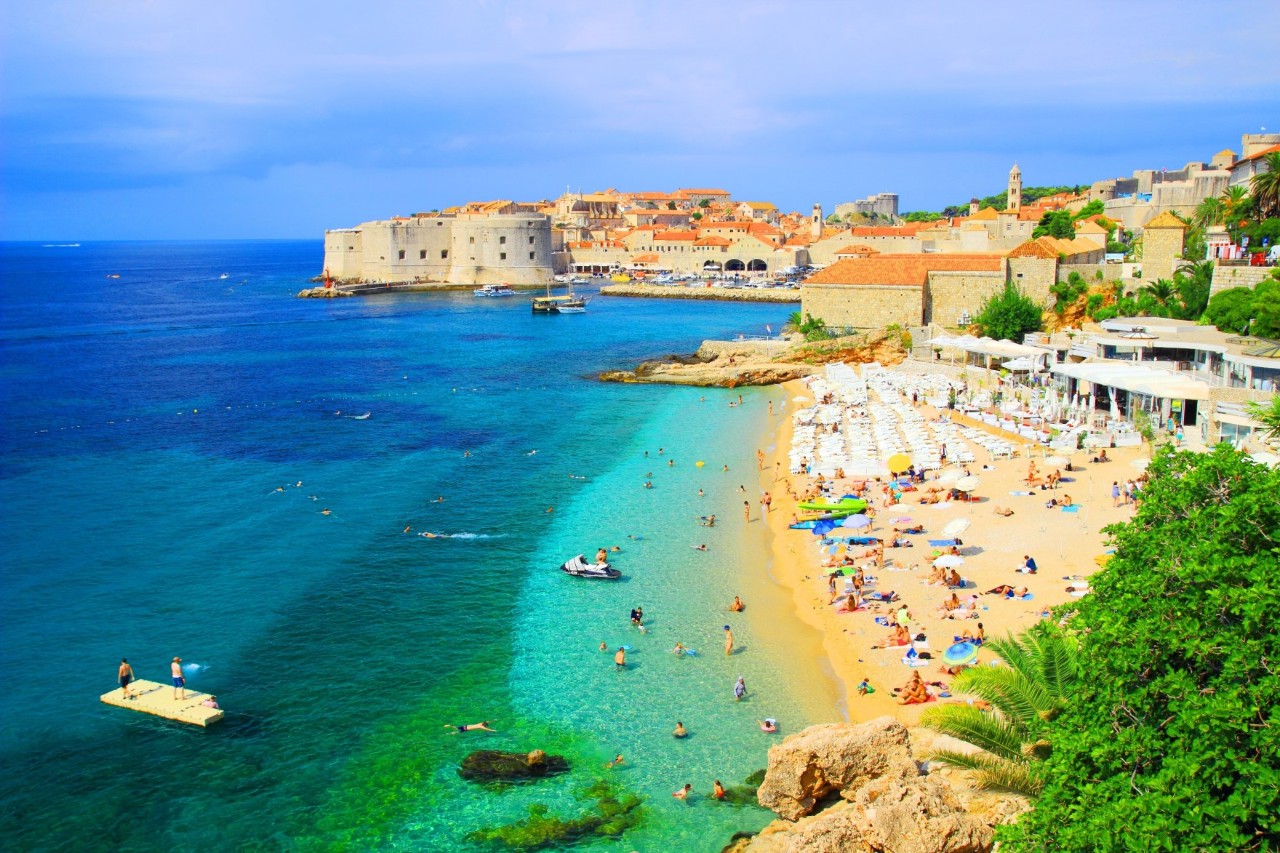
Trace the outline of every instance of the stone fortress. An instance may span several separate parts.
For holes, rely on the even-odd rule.
[[[1197,205],[1206,198],[1219,196],[1227,187],[1245,183],[1254,173],[1249,167],[1256,164],[1259,154],[1280,144],[1280,133],[1242,134],[1240,156],[1229,149],[1218,152],[1207,162],[1190,162],[1175,171],[1148,169],[1135,170],[1131,177],[1107,179],[1093,183],[1090,190],[1090,199],[1103,200],[1106,215],[1127,229],[1139,229],[1161,212],[1172,212],[1184,217],[1192,216]]]
[[[366,222],[353,228],[328,230],[325,235],[324,275],[340,284],[385,283],[424,285],[475,285],[506,283],[523,286],[543,286],[553,278],[553,253],[550,217],[540,213],[499,210],[466,210],[443,214],[433,213]]]

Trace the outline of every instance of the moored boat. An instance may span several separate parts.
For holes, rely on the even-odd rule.
[[[561,571],[572,576],[593,579],[618,579],[622,576],[620,571],[611,567],[608,563],[589,563],[585,560],[584,555],[580,554],[561,565]]]
[[[515,292],[510,285],[505,284],[489,284],[473,290],[474,297],[505,297],[514,296]]]

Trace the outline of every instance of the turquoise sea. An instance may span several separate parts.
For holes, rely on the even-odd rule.
[[[837,716],[836,690],[789,609],[789,593],[771,583],[763,525],[742,521],[742,501],[759,497],[754,451],[772,441],[766,401],[786,411],[779,389],[732,391],[603,384],[593,374],[661,353],[693,350],[701,339],[778,329],[789,306],[595,298],[585,316],[532,317],[525,299],[479,300],[468,292],[317,301],[292,298],[321,265],[320,242],[0,244],[0,505],[3,509],[0,729],[0,837],[8,850],[509,850],[468,834],[541,814],[572,820],[638,797],[620,838],[591,831],[541,849],[718,850],[735,830],[760,828],[770,814],[709,799],[713,778],[733,786],[764,764],[769,742],[755,720],[777,716],[784,732]],[[228,718],[204,731],[100,704],[124,655],[143,679],[163,680],[174,654],[188,662],[190,687],[218,694]],[[526,786],[491,788],[460,780],[458,762],[478,748],[561,753],[573,764],[570,774]],[[569,556],[617,544],[621,583],[568,579],[556,569]],[[599,643],[630,646],[628,670],[619,673]],[[499,732],[452,734],[444,726],[485,719]],[[739,653],[722,654],[722,625],[733,624]],[[648,633],[632,628],[628,612],[643,605]],[[735,593],[748,600],[746,615],[724,611]],[[688,803],[669,796],[687,781],[695,787]],[[738,675],[750,690],[741,704],[731,694]],[[699,650],[694,658],[669,653],[677,641]],[[683,742],[669,735],[678,719],[692,732]],[[708,530],[696,518],[715,512],[719,523]]]

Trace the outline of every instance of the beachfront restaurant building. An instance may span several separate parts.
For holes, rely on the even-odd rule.
[[[1157,428],[1195,430],[1206,445],[1227,441],[1241,447],[1257,444],[1253,434],[1261,425],[1250,418],[1247,407],[1250,402],[1267,404],[1280,387],[1280,343],[1222,332],[1215,328],[1178,320],[1145,317],[1105,320],[1098,331],[1072,333],[1065,348],[1067,359],[1049,369],[1063,380],[1066,394],[1094,400],[1091,417],[1100,426],[1133,420],[1136,411],[1146,412]],[[1052,341],[1027,343],[1047,349],[1060,345],[1057,334]]]

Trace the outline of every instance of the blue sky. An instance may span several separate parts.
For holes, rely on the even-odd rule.
[[[565,189],[723,187],[738,197],[805,211],[883,191],[899,192],[903,209],[934,209],[1000,190],[1015,160],[1029,185],[1086,183],[1143,168],[1175,168],[1240,144],[1240,133],[1280,129],[1280,63],[1273,57],[1274,0],[1246,2],[905,3],[722,0],[618,2],[468,0],[464,2],[333,3],[14,0],[0,10],[3,136],[0,140],[0,236],[4,239],[135,239],[319,237],[324,229],[477,199],[554,197]]]

